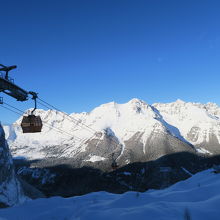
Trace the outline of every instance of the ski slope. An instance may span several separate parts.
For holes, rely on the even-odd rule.
[[[40,199],[32,201],[28,201],[20,206],[4,209],[0,209],[0,220],[11,220],[105,220],[124,220],[145,219],[152,220],[185,220],[184,215],[190,214],[192,220],[220,220],[220,211],[219,207],[220,201],[220,174],[214,174],[210,169],[197,174],[186,180],[178,183],[166,189],[160,190],[153,190],[143,193],[130,192],[119,195],[102,192],[97,192],[82,196],[64,199],[66,198],[55,197],[47,199]]]

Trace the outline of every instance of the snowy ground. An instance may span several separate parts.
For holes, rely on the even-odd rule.
[[[216,174],[212,173],[212,170],[207,170],[193,176],[189,179],[178,183],[164,190],[153,190],[143,193],[130,192],[120,195],[111,194],[104,192],[93,193],[83,196],[65,199],[59,197],[55,197],[48,199],[40,199],[28,202],[16,207],[5,209],[0,209],[0,220],[10,220],[113,220],[125,219],[128,220],[137,220],[141,219],[148,220],[152,219],[155,220],[182,220],[190,218],[183,218],[187,208],[192,220],[220,220],[220,174]]]

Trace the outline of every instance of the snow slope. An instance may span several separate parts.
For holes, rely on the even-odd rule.
[[[186,180],[178,183],[164,190],[153,190],[143,193],[128,192],[120,195],[103,192],[93,193],[83,196],[65,199],[66,198],[55,197],[47,199],[40,199],[28,202],[16,207],[0,210],[0,220],[16,220],[20,219],[25,220],[98,220],[113,220],[111,219],[120,220],[148,219],[167,220],[185,220],[184,215],[190,214],[192,220],[208,220],[206,219],[219,220],[220,212],[219,206],[220,202],[220,174],[215,174],[210,170],[206,170],[193,176]]]

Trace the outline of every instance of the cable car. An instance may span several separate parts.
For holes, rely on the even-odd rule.
[[[43,124],[41,119],[40,116],[35,116],[34,113],[35,109],[36,111],[37,106],[36,101],[37,97],[37,93],[33,92],[28,92],[34,97],[32,98],[35,102],[35,107],[32,111],[30,115],[26,116],[23,116],[22,123],[21,121],[21,126],[23,133],[34,133],[41,132]]]
[[[113,170],[115,170],[119,167],[117,163],[115,158],[114,157],[115,153],[112,153],[112,162],[111,166]]]
[[[112,162],[111,166],[113,170],[115,170],[119,167],[117,163],[116,162],[115,160],[114,162]]]
[[[29,115],[27,116],[23,116],[23,118],[21,124],[22,129],[23,133],[32,133],[41,132],[43,124],[42,125],[42,121],[40,117],[41,116]]]

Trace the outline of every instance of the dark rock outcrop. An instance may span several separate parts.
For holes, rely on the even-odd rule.
[[[2,208],[14,205],[20,202],[22,198],[22,191],[20,183],[16,177],[13,164],[12,158],[9,149],[8,145],[5,139],[5,135],[1,125],[0,126],[0,208]]]

